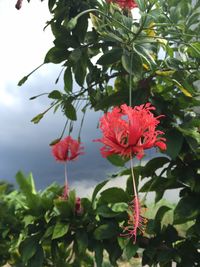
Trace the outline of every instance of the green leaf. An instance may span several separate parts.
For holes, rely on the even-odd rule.
[[[180,188],[182,185],[173,177],[167,178],[155,175],[154,175],[151,180],[147,181],[142,187],[140,190],[142,192],[148,192],[155,191],[156,193],[156,197],[155,202],[158,202],[162,197],[165,191],[165,190],[169,189],[173,189]]]
[[[66,68],[64,75],[64,88],[66,92],[72,92],[73,82],[72,74],[71,69],[69,66],[68,68]]]
[[[75,79],[77,83],[81,86],[83,86],[86,75],[86,70],[87,66],[82,57],[81,60],[79,60],[73,68],[74,74],[75,72]]]
[[[43,249],[41,245],[38,245],[38,246],[37,250],[35,254],[28,262],[27,267],[43,267],[44,255]]]
[[[157,232],[157,234],[160,233],[160,227],[161,229],[160,224],[161,226],[160,222],[154,222],[156,221],[152,219],[148,219],[147,224],[145,230],[146,233],[150,235],[155,235]]]
[[[119,230],[118,226],[114,223],[111,222],[107,224],[103,224],[96,228],[94,232],[94,237],[96,240],[109,239],[113,237],[118,235],[119,234]]]
[[[122,64],[124,68],[128,73],[133,75],[137,77],[138,78],[140,78],[142,73],[142,69],[143,69],[141,57],[136,53],[134,52],[131,53],[125,50],[123,53],[122,58]]]
[[[161,223],[164,215],[165,215],[165,213],[171,209],[170,207],[166,206],[161,206],[158,210],[155,217],[155,221],[157,221]]]
[[[24,205],[27,208],[29,208],[29,214],[35,216],[39,216],[44,213],[44,208],[41,197],[38,193],[37,195],[36,192],[33,178],[31,173],[27,178],[20,172],[18,172],[16,176],[16,179],[22,193],[26,198],[25,197]]]
[[[97,267],[102,267],[103,257],[103,245],[101,243],[97,243],[97,245],[96,243],[94,248],[95,254],[95,261],[97,265]]]
[[[75,190],[70,190],[68,198],[68,201],[71,206],[71,207],[74,211],[76,200],[76,195]]]
[[[109,183],[109,180],[106,180],[102,182],[97,185],[94,190],[92,196],[92,203],[93,203],[98,193],[104,186],[108,181]]]
[[[121,257],[122,253],[122,251],[117,241],[117,239],[109,239],[111,240],[106,240],[105,247],[109,255],[109,259],[111,264],[113,265],[111,266],[117,266],[117,260]]]
[[[99,31],[100,33],[103,37],[103,40],[106,42],[110,42],[108,41],[115,42],[119,42],[120,44],[124,42],[120,35],[119,34],[117,35],[112,32],[105,32],[105,31],[103,32]]]
[[[189,89],[189,85],[188,88],[186,88],[176,80],[174,79],[171,80],[175,83],[175,84],[177,88],[181,90],[181,91],[186,97],[190,97],[191,99],[192,95],[188,89]]]
[[[174,211],[174,224],[181,224],[194,219],[200,214],[199,206],[200,208],[200,202],[199,198],[192,196],[186,196],[179,201]]]
[[[78,250],[80,254],[86,253],[85,252],[88,246],[88,235],[86,231],[84,230],[86,229],[78,229],[76,232],[76,239],[78,247]]]
[[[60,91],[56,90],[53,90],[53,91],[49,93],[48,97],[54,99],[61,99],[62,97],[62,93],[61,95]]]
[[[127,211],[128,207],[128,203],[120,202],[118,203],[113,204],[111,209],[115,212],[118,212],[116,213],[121,212]]]
[[[196,23],[199,18],[199,12],[198,11],[194,13],[192,13],[187,22],[188,27],[192,26],[192,25],[196,24]]]
[[[196,140],[199,145],[200,143],[200,136],[199,129],[196,127],[187,128],[177,127],[180,132],[182,132],[185,137],[190,137]]]
[[[152,230],[156,233],[160,233],[161,229],[161,226],[163,218],[166,212],[169,212],[167,211],[171,210],[171,208],[166,206],[161,206],[158,210],[156,214],[155,219],[152,224]],[[149,227],[149,228],[150,231],[150,227]],[[149,226],[151,226],[149,225],[148,225]]]
[[[101,193],[101,200],[108,203],[114,203],[123,202],[127,202],[129,201],[129,197],[128,195],[123,189],[115,187],[114,187],[107,189],[102,192]]]
[[[49,0],[48,3],[48,7],[50,12],[52,12],[52,10],[56,2],[56,0]]]
[[[30,258],[34,256],[37,250],[38,243],[38,239],[34,237],[27,237],[25,240],[20,243],[19,250],[20,254],[22,258],[22,260],[24,263],[28,263],[27,262]]]
[[[200,43],[198,42],[194,42],[190,44],[188,49],[187,50],[188,54],[192,57],[196,58],[200,58]]]
[[[66,23],[65,24],[66,28],[69,30],[71,30],[75,28],[77,24],[78,20],[78,17],[75,17],[73,18],[69,21]]]
[[[112,164],[119,167],[124,167],[125,163],[130,159],[124,159],[120,156],[115,154],[113,155],[111,155],[107,157],[107,160]]]
[[[55,64],[59,64],[60,63],[68,58],[69,53],[68,51],[63,49],[64,48],[54,47],[50,49],[47,53],[44,60],[44,63],[50,63],[50,62]]]
[[[119,61],[121,58],[123,50],[120,48],[114,48],[110,50],[105,52],[102,56],[98,59],[97,64],[102,65],[108,65],[113,64]]]
[[[142,174],[143,178],[152,176],[155,172],[157,170],[160,168],[162,168],[165,164],[169,163],[169,159],[166,157],[157,157],[155,158],[154,158],[147,162],[147,164],[143,167],[142,172]]]
[[[118,216],[119,213],[114,212],[113,210],[106,205],[102,205],[98,207],[96,211],[98,215],[99,215],[105,218],[112,218]]]
[[[145,1],[146,2],[145,0],[138,0],[136,1],[138,6],[141,11],[145,11],[146,7]]]
[[[153,69],[156,67],[156,63],[154,59],[151,55],[150,51],[149,51],[144,47],[141,45],[135,45],[134,49],[139,56],[145,60],[145,64],[146,62],[152,70]]]
[[[130,240],[120,236],[120,234],[117,239],[119,245],[122,250],[124,250],[127,245],[128,244]]]
[[[24,84],[28,78],[28,76],[24,76],[18,83],[18,86],[20,86]]]
[[[22,172],[18,172],[16,175],[16,180],[19,186],[21,191],[26,195],[32,194],[36,194],[35,186],[33,177],[31,173],[30,173],[28,177],[25,177],[23,173]]]
[[[69,57],[69,60],[74,63],[76,63],[80,60],[82,53],[80,49],[81,48],[77,48],[75,49],[71,52],[71,53]]]
[[[180,13],[180,9],[174,6],[173,5],[170,9],[170,18],[171,20],[174,24],[178,24],[178,22],[180,18],[181,14]]]
[[[53,231],[52,240],[62,237],[68,232],[69,228],[69,224],[65,223],[57,222],[55,226]]]
[[[162,232],[164,240],[166,240],[170,243],[172,244],[173,243],[181,239],[180,238],[180,237],[176,229],[173,225],[169,224],[165,227],[164,226]]]
[[[37,115],[30,121],[33,122],[35,124],[39,123],[42,118],[44,117],[44,113],[41,113]]]
[[[189,12],[191,8],[191,5],[186,1],[185,1],[181,3],[181,10],[180,11],[182,16],[186,18],[187,17]]]
[[[166,141],[167,139],[166,145],[167,143],[167,149],[165,153],[171,157],[173,159],[175,159],[178,155],[181,149],[183,142],[183,136],[178,130],[174,129],[171,130],[165,134]]]
[[[175,58],[170,58],[172,57],[168,58],[167,57],[166,62],[167,66],[171,69],[179,70],[182,69],[182,62],[179,60]]]
[[[125,248],[125,254],[127,258],[127,260],[129,260],[136,255],[138,248],[139,248],[138,245],[134,244],[133,243],[131,239],[130,239],[128,243]]]
[[[6,194],[7,189],[8,191],[9,185],[6,183],[2,183],[2,185],[0,181],[0,195],[2,195]]]
[[[52,225],[48,227],[45,232],[42,239],[46,239],[47,237],[47,239],[51,236],[52,236],[54,229],[54,227],[56,226]]]
[[[168,263],[170,264],[168,265],[162,265],[165,266],[172,266],[171,263],[172,259],[173,260],[175,252],[175,250],[171,249],[166,249],[165,251],[161,251],[158,253],[158,257],[157,258],[158,262],[167,264]]]
[[[68,200],[56,199],[55,198],[54,203],[56,210],[63,219],[69,219],[72,215],[73,217],[73,210],[74,206],[72,209],[71,205]]]
[[[68,119],[69,118],[71,120],[76,121],[77,119],[76,110],[70,101],[66,101],[64,104],[64,112]]]
[[[84,43],[85,41],[86,34],[88,29],[88,15],[86,14],[84,15],[79,17],[78,22],[76,26],[73,30],[73,35],[77,38],[80,43]]]

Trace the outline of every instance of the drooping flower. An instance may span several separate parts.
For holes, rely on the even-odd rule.
[[[94,141],[102,142],[104,145],[101,149],[101,153],[104,158],[110,155],[116,154],[120,155],[124,157],[131,157],[135,155],[140,159],[144,156],[144,150],[154,147],[158,147],[162,150],[166,150],[165,138],[159,136],[164,134],[164,132],[155,129],[160,122],[159,119],[163,115],[156,117],[151,111],[156,109],[149,103],[147,103],[133,108],[124,104],[119,107],[114,107],[111,112],[107,112],[100,120],[100,128],[103,134],[103,137]]]
[[[67,136],[67,137],[59,141],[59,142],[52,146],[52,151],[53,155],[57,161],[64,162],[70,161],[76,159],[78,156],[83,154],[83,148],[81,145],[81,143],[76,140],[72,139],[71,136]]]
[[[113,2],[113,3],[117,3],[122,9],[131,9],[137,7],[137,5],[134,0],[106,0],[108,3]]]
[[[67,136],[67,137],[61,140],[57,143],[52,146],[52,153],[54,157],[57,161],[62,162],[64,163],[65,171],[65,181],[63,193],[60,199],[67,200],[69,195],[69,188],[67,174],[67,161],[71,161],[77,159],[78,156],[83,154],[83,148],[81,145],[81,143],[76,140],[72,139],[71,136]],[[79,213],[81,213],[81,203],[79,197],[78,199],[77,197],[75,210],[77,211],[77,215]]]

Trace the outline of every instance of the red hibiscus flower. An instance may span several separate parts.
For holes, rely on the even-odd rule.
[[[108,4],[109,3],[111,2],[116,3],[123,9],[128,8],[126,9],[131,9],[137,7],[137,5],[134,0],[107,0]]]
[[[79,141],[73,139],[69,136],[68,136],[54,145],[53,144],[52,151],[53,155],[57,161],[64,162],[73,160],[77,158],[78,156],[83,154],[82,149],[83,151],[83,147],[81,147],[81,145]]]
[[[163,150],[166,150],[165,138],[159,137],[160,135],[164,134],[162,131],[156,130],[157,125],[160,123],[159,118],[163,116],[155,117],[151,110],[155,110],[155,107],[150,105],[152,104],[148,103],[144,105],[136,106],[133,108],[124,104],[119,108],[115,106],[112,111],[105,114],[100,120],[100,128],[103,134],[103,138],[94,141],[102,142],[104,145],[101,149],[102,156],[105,157],[110,156],[108,155],[118,154],[124,157],[131,157],[136,155],[139,160],[144,156],[144,150],[154,147],[158,147]]]

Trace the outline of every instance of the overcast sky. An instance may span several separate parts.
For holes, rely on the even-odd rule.
[[[16,171],[21,170],[27,174],[31,171],[35,178],[37,187],[40,188],[49,185],[51,182],[56,181],[62,184],[64,174],[63,165],[55,161],[51,154],[49,143],[60,135],[65,122],[65,119],[59,111],[55,116],[51,113],[46,116],[40,123],[36,125],[30,122],[33,117],[44,110],[49,102],[46,97],[42,97],[36,100],[30,101],[29,98],[43,92],[49,92],[54,89],[62,89],[62,84],[55,85],[55,80],[60,70],[59,66],[49,64],[43,67],[31,76],[27,82],[21,87],[16,86],[20,79],[42,63],[44,57],[49,48],[53,46],[52,42],[53,38],[49,29],[43,31],[46,21],[50,19],[50,15],[47,6],[48,1],[41,2],[33,0],[29,5],[25,0],[21,10],[15,10],[15,1],[0,0],[0,34],[1,38],[0,47],[1,68],[0,93],[0,178],[14,183]],[[80,157],[77,161],[69,164],[68,168],[70,184],[73,184],[86,179],[90,185],[94,185],[98,181],[104,179],[106,173],[110,172],[113,168],[111,164],[101,157],[98,149],[99,145],[91,141],[98,137],[101,133],[96,129],[99,115],[92,112],[87,112],[82,134],[82,140],[85,146],[85,155]],[[76,124],[74,135],[76,139],[80,120]]]

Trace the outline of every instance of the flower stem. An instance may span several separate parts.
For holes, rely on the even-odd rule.
[[[131,172],[133,184],[133,188],[134,196],[137,197],[138,197],[137,189],[136,185],[134,172],[133,169],[133,162],[132,155],[130,155],[130,160],[131,168]]]
[[[65,163],[64,166],[65,180],[64,190],[63,194],[63,198],[66,199],[68,198],[68,194],[69,188],[68,184],[67,171],[67,163]]]
[[[131,108],[132,104],[132,75],[130,72],[129,79],[129,105]],[[130,58],[131,62],[131,73],[132,71],[132,66],[133,54],[131,51],[131,60]]]

